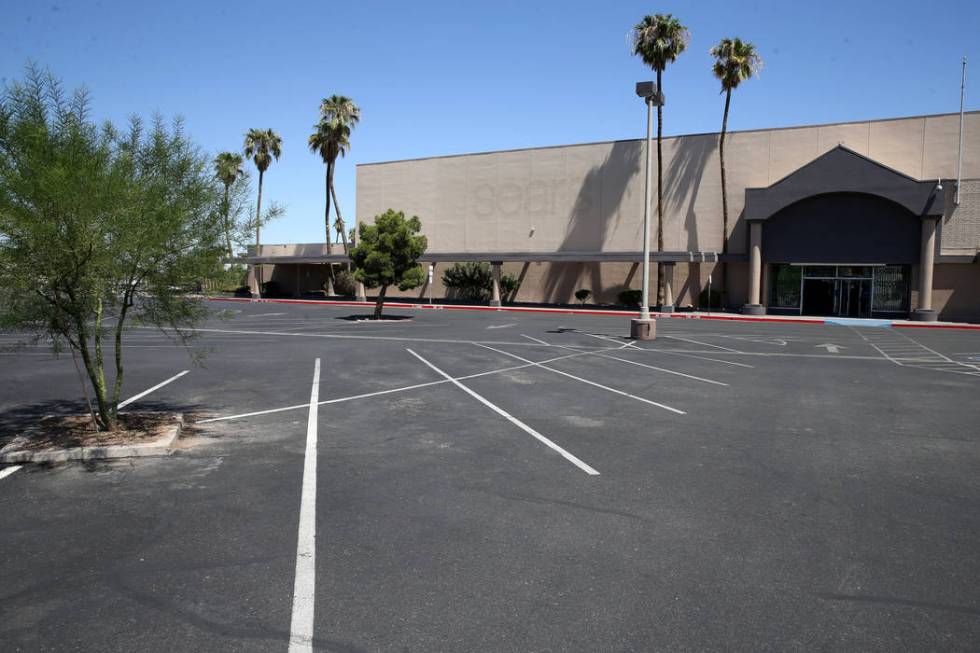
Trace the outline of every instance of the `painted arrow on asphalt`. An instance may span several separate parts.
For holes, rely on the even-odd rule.
[[[515,323],[508,323],[510,324],[494,325],[490,325],[485,328],[487,329],[498,329],[512,327],[518,325]]]
[[[815,345],[815,347],[820,348],[825,348],[828,353],[834,353],[832,354],[840,353],[841,350],[847,348],[842,346],[834,344],[828,343],[823,344]]]

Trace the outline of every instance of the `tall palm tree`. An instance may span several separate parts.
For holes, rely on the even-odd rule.
[[[719,151],[722,197],[723,229],[722,254],[728,254],[728,213],[725,156],[725,143],[732,91],[738,87],[741,82],[759,73],[763,66],[763,60],[752,43],[743,41],[737,38],[723,38],[709,53],[715,60],[711,70],[721,84],[721,92],[725,93],[725,103],[719,143]],[[727,274],[726,263],[722,262],[723,289],[727,287]]]
[[[226,151],[218,154],[213,161],[216,177],[224,184],[224,198],[222,210],[227,251],[229,257],[233,257],[233,249],[231,235],[230,208],[230,190],[235,181],[244,174],[242,155]]]
[[[662,75],[667,65],[674,62],[685,49],[690,35],[688,29],[669,13],[645,16],[630,32],[630,40],[633,54],[641,57],[642,61],[656,72],[656,82],[659,92],[663,95]],[[657,105],[657,210],[658,220],[657,241],[658,251],[663,251],[663,177],[662,154],[663,108],[662,103]],[[663,264],[658,262],[658,288],[657,299],[658,305],[662,305],[664,298],[664,283]]]
[[[252,128],[246,133],[244,143],[244,153],[247,158],[251,158],[259,172],[256,217],[256,256],[260,255],[261,204],[262,198],[264,172],[268,169],[273,159],[278,160],[281,155],[282,138],[271,129],[264,130]],[[262,268],[259,264],[256,269],[257,294],[261,297]]]
[[[337,203],[333,180],[337,156],[345,156],[350,146],[350,135],[354,127],[360,121],[360,108],[347,96],[333,95],[322,100],[320,107],[320,119],[314,127],[314,131],[309,138],[309,148],[314,154],[319,153],[326,166],[326,182],[325,225],[327,237],[328,254],[331,250],[331,229],[329,215],[331,196],[333,197],[337,218],[334,228],[340,232],[343,241],[345,253],[349,253],[349,247],[346,228]]]

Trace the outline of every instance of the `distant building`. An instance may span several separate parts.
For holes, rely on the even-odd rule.
[[[965,114],[961,186],[956,189],[959,114],[950,114],[729,133],[726,145],[729,223],[728,252],[722,253],[722,215],[717,133],[671,137],[664,140],[664,252],[653,252],[652,259],[664,263],[669,302],[679,308],[704,308],[710,274],[715,308],[720,300],[727,308],[757,313],[980,320],[980,111]],[[589,288],[595,302],[614,302],[621,289],[641,287],[644,143],[643,139],[362,164],[357,168],[357,220],[363,222],[391,207],[420,217],[430,246],[423,261],[436,263],[435,287],[405,292],[402,296],[443,298],[440,268],[457,261],[488,261],[519,278],[513,302],[572,303],[575,290]],[[256,260],[276,264],[271,278],[291,294],[323,287],[324,245],[265,245]],[[656,190],[652,194],[652,248],[656,250]],[[651,289],[656,288],[656,265],[651,265]],[[721,262],[726,263],[728,280],[721,279]]]

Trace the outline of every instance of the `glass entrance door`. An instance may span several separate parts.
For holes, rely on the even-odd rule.
[[[838,285],[838,311],[836,315],[848,317],[871,317],[871,279],[842,279],[837,281]]]
[[[778,314],[797,314],[819,316],[867,317],[898,317],[908,312],[910,269],[908,265],[822,265],[770,264],[770,286],[768,310]]]

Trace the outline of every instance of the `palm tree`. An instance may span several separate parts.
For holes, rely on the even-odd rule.
[[[244,153],[247,158],[251,158],[259,172],[256,217],[256,256],[260,255],[261,206],[264,174],[274,158],[278,160],[281,155],[282,138],[271,129],[264,130],[252,128],[246,133],[244,143]],[[257,294],[261,297],[261,286],[262,282],[261,275],[262,269],[260,265],[256,267]]]
[[[314,154],[319,153],[326,166],[326,182],[325,223],[328,251],[331,252],[331,229],[329,216],[331,196],[333,196],[337,219],[334,227],[340,232],[344,246],[345,254],[349,253],[349,247],[346,228],[336,201],[336,194],[333,183],[333,178],[337,156],[345,156],[350,146],[349,137],[354,127],[360,120],[360,109],[349,97],[338,95],[322,99],[320,107],[320,119],[309,138],[309,148]]]
[[[732,91],[739,86],[741,82],[759,73],[763,66],[763,60],[752,43],[736,38],[724,38],[710,50],[710,54],[715,60],[712,69],[713,74],[721,83],[721,90],[725,95],[724,111],[719,143],[719,151],[722,197],[723,231],[722,253],[726,254],[728,250],[728,213],[725,158],[725,143]],[[727,287],[727,270],[723,261],[723,288]]]
[[[659,92],[663,95],[662,74],[668,64],[673,63],[685,49],[689,38],[689,30],[670,14],[657,14],[653,16],[647,15],[630,31],[630,40],[633,54],[641,57],[642,61],[656,72],[656,82]],[[662,103],[657,104],[657,206],[658,222],[657,241],[658,251],[663,251],[663,195],[662,191],[663,179],[662,152],[663,110]],[[657,299],[658,305],[662,305],[664,298],[664,283],[663,264],[658,262],[658,288]]]
[[[220,152],[213,161],[216,176],[224,185],[223,217],[227,251],[229,257],[234,256],[231,235],[230,210],[230,188],[238,178],[244,174],[242,167],[243,157],[239,154],[231,152]]]

